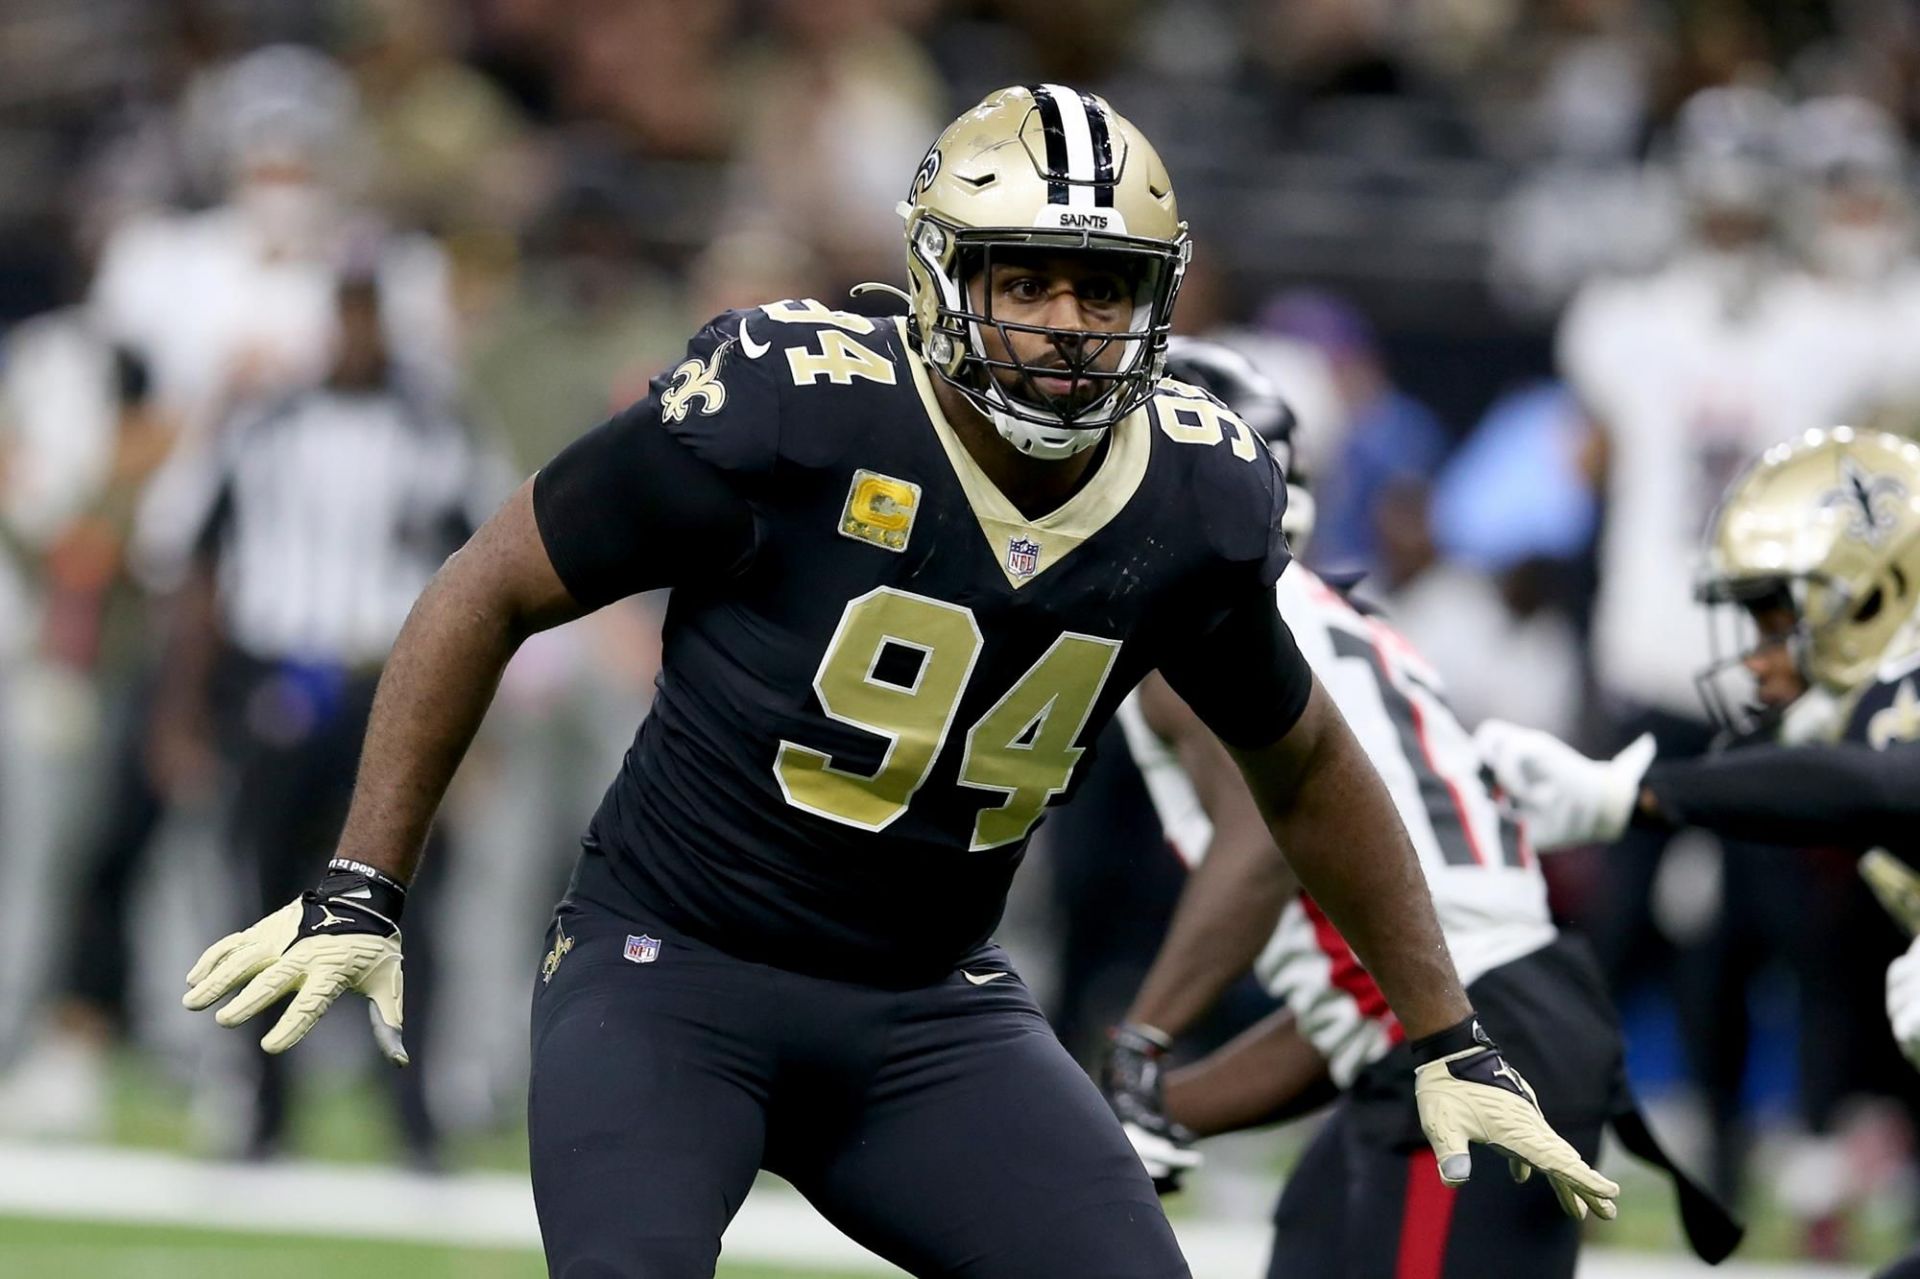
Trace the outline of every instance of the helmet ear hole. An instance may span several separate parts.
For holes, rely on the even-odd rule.
[[[1885,594],[1882,588],[1876,586],[1868,595],[1854,614],[1853,619],[1854,623],[1867,623],[1879,614],[1885,602]]]

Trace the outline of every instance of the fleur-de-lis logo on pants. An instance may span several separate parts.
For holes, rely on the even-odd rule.
[[[673,383],[661,397],[662,418],[668,422],[677,422],[686,418],[695,401],[699,401],[701,415],[713,415],[724,405],[727,392],[718,377],[721,362],[732,343],[731,338],[718,346],[708,360],[688,359],[672,371]]]
[[[556,924],[556,942],[543,961],[541,976],[543,984],[550,983],[561,962],[573,948],[574,939],[564,933],[564,928]]]

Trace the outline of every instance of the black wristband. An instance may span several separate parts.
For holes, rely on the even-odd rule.
[[[396,880],[371,866],[344,858],[336,858],[329,862],[328,871],[314,891],[319,898],[344,897],[362,903],[370,910],[384,917],[397,926],[403,912],[407,895],[406,888]]]
[[[1475,1048],[1494,1049],[1498,1048],[1481,1026],[1476,1014],[1471,1014],[1460,1022],[1444,1030],[1410,1041],[1409,1048],[1416,1068],[1438,1059]]]
[[[342,871],[360,875],[377,885],[382,885],[404,895],[407,890],[406,886],[377,868],[365,863],[345,857],[335,857],[328,862],[328,871]]]

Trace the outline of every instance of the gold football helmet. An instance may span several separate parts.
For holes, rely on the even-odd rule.
[[[948,126],[928,151],[903,203],[913,338],[930,367],[977,406],[1009,441],[1033,456],[1058,457],[1078,452],[1147,398],[1162,370],[1174,301],[1191,251],[1186,226],[1179,218],[1168,172],[1145,136],[1098,97],[1055,84],[999,89]],[[1085,342],[1086,335],[996,319],[988,291],[968,287],[989,272],[996,254],[1037,249],[1114,254],[1134,287],[1132,316],[1125,330]],[[989,359],[981,336],[989,325],[1008,332],[1042,333],[1053,340],[1069,377],[1107,389],[1078,405],[1049,395],[1035,385],[1034,370],[1018,359]],[[1121,358],[1110,372],[1095,365],[1115,342]],[[1016,374],[1012,389],[994,376],[995,369]]]
[[[1709,710],[1725,726],[1748,727],[1723,678],[1751,651],[1753,635],[1731,640],[1733,627],[1750,628],[1750,611],[1770,603],[1790,606],[1795,615],[1794,657],[1811,693],[1831,704],[1843,704],[1911,639],[1920,592],[1920,444],[1888,433],[1839,428],[1812,431],[1768,450],[1731,484],[1711,523],[1696,595],[1719,612],[1714,631],[1716,660],[1699,681]]]

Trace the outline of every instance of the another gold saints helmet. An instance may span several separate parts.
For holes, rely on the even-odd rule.
[[[1191,251],[1186,226],[1178,215],[1170,178],[1152,145],[1100,97],[1055,84],[999,89],[949,125],[927,153],[899,210],[905,218],[912,330],[918,349],[936,373],[967,396],[1017,448],[1036,457],[1063,457],[1079,452],[1147,399],[1163,368],[1174,302]],[[1037,250],[1110,254],[1133,288],[1133,313],[1125,331],[1087,342],[1080,333],[1060,334],[1065,374],[1105,389],[1077,400],[1057,399],[1035,386],[1032,367],[1016,359],[989,359],[981,337],[986,328],[1052,335],[1058,330],[997,319],[987,290],[968,286],[985,278],[997,256]],[[1111,370],[1094,367],[1116,342],[1121,356]],[[1005,385],[993,373],[1014,374]]]
[[[1701,678],[1702,692],[1717,720],[1739,727],[1739,712],[1729,702],[1721,675],[1738,664],[1752,643],[1735,640],[1727,653],[1728,623],[1743,625],[1753,607],[1788,604],[1797,619],[1795,658],[1813,693],[1832,702],[1844,702],[1873,679],[1881,665],[1912,643],[1916,608],[1920,603],[1920,444],[1892,434],[1843,427],[1813,431],[1769,449],[1731,484],[1711,522],[1697,593],[1702,602],[1725,607],[1715,628],[1716,662]]]

